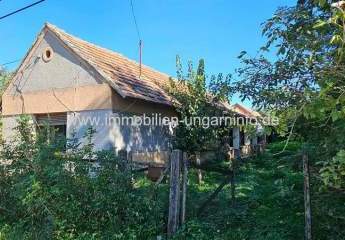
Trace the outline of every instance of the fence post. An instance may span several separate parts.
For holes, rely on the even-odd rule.
[[[234,155],[235,159],[239,158],[240,156],[240,128],[238,127],[234,127],[232,132],[233,136],[233,141]]]
[[[132,173],[133,167],[133,153],[132,151],[128,151],[127,154],[127,164],[129,164],[129,169]]]
[[[305,217],[305,240],[311,240],[312,238],[312,233],[311,229],[312,225],[311,208],[310,197],[310,183],[309,168],[308,157],[305,151],[303,151],[303,165],[304,185],[304,197]]]
[[[180,162],[182,157],[182,153],[181,150],[173,150],[171,154],[170,167],[170,182],[169,205],[169,209],[168,222],[167,231],[168,237],[172,237],[176,232],[179,224],[179,219],[180,215],[179,214],[180,192]]]
[[[234,166],[232,170],[230,170],[230,178],[231,194],[231,202],[234,207],[235,204],[236,197],[235,194],[236,187],[235,182],[235,168]]]
[[[122,172],[123,171],[128,169],[128,152],[124,149],[122,149],[118,151],[118,157],[120,161],[119,162],[119,168]]]
[[[181,225],[184,224],[185,220],[186,210],[186,202],[187,190],[188,172],[188,164],[187,153],[185,152],[183,153],[182,166],[182,195],[181,200],[182,198],[181,205]]]
[[[196,160],[196,164],[198,167],[197,171],[198,179],[198,184],[201,184],[202,182],[202,171],[203,170],[199,169],[201,165],[201,157],[200,152],[195,152]]]

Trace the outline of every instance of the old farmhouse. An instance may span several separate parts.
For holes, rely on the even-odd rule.
[[[138,63],[112,51],[99,47],[75,37],[50,24],[45,24],[31,48],[26,55],[2,97],[3,137],[7,142],[14,138],[16,134],[13,130],[17,123],[17,116],[24,114],[29,115],[35,124],[40,125],[47,120],[69,139],[74,134],[77,138],[82,138],[88,126],[92,124],[96,132],[94,138],[95,150],[107,149],[124,150],[138,153],[137,158],[146,161],[165,162],[168,155],[170,135],[169,129],[161,126],[122,126],[114,122],[106,124],[102,120],[111,115],[118,113],[130,115],[137,114],[159,113],[163,116],[172,116],[176,115],[171,99],[164,89],[169,83],[169,76],[144,65],[140,67]],[[233,139],[233,148],[239,148],[259,143],[257,137],[250,139],[236,128],[232,131]],[[229,110],[248,116],[259,114],[238,104],[233,106],[229,106]],[[101,121],[96,123],[91,121]]]

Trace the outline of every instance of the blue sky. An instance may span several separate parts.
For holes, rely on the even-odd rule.
[[[206,70],[209,75],[221,72],[225,74],[234,72],[235,68],[239,67],[240,63],[237,57],[242,50],[246,50],[249,54],[255,54],[257,50],[263,44],[264,39],[261,35],[261,23],[272,16],[278,6],[292,6],[297,0],[262,0],[258,1],[214,0],[133,0],[135,13],[143,42],[143,63],[175,77],[175,55],[180,55],[186,66],[188,60],[192,60],[196,64],[199,58],[204,58],[206,63]],[[0,64],[23,57],[45,22],[49,22],[80,38],[121,53],[133,59],[138,59],[138,39],[133,19],[129,0],[46,0],[46,1],[25,11],[7,18],[0,21]],[[0,16],[27,5],[37,0],[1,0],[0,5]],[[16,63],[7,67],[14,70]],[[235,97],[234,102],[239,100]]]

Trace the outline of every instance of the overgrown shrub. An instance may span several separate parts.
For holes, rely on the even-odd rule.
[[[345,150],[342,150],[338,152],[336,156],[332,158],[332,160],[328,162],[324,162],[323,166],[320,170],[320,175],[324,186],[330,187],[336,189],[345,189]]]
[[[296,152],[300,150],[301,148],[302,147],[300,142],[290,141],[285,148],[286,142],[287,141],[279,141],[281,142],[276,142],[272,143],[268,146],[269,150],[273,153],[278,153],[284,150],[287,152]]]
[[[129,168],[125,168],[120,159],[112,151],[92,152],[91,143],[82,148],[72,147],[66,154],[62,148],[67,142],[56,135],[52,129],[44,126],[36,137],[32,134],[31,127],[28,123],[28,119],[22,118],[17,129],[20,133],[16,140],[16,144],[3,144],[1,158],[11,162],[7,165],[0,165],[0,239],[113,239],[147,239],[157,235],[162,232],[163,218],[159,202],[152,201],[149,194],[143,194],[133,187],[133,180],[137,176]],[[76,139],[67,140],[69,146]]]

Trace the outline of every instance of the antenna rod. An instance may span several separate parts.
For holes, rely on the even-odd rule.
[[[140,38],[139,43],[139,78],[141,78],[142,66],[142,41]]]

